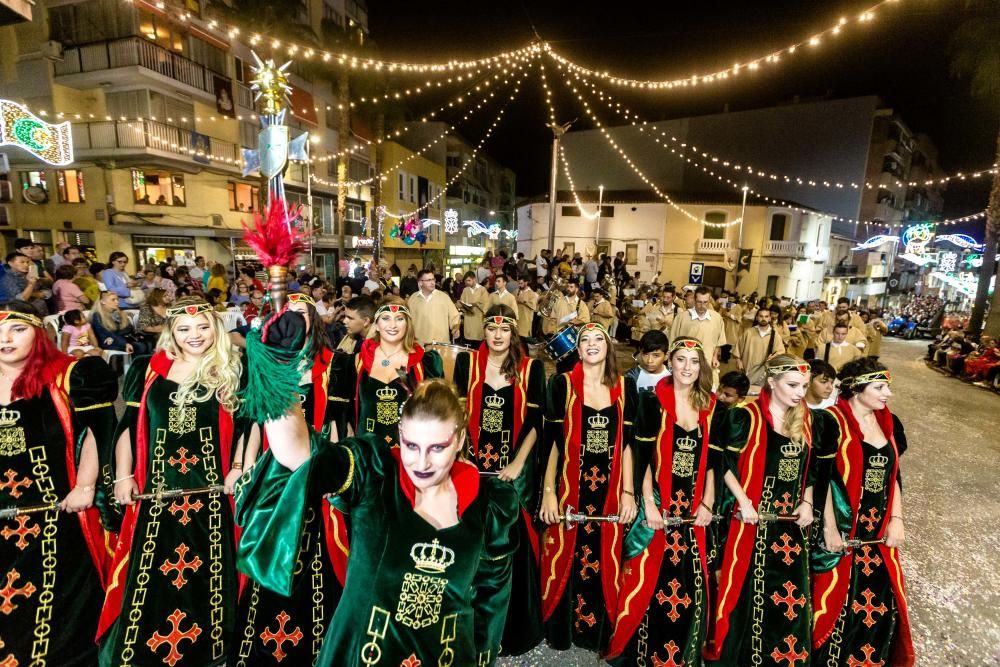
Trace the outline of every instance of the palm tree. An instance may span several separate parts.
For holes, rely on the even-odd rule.
[[[1000,18],[993,13],[984,17],[978,16],[961,24],[952,38],[952,50],[951,71],[954,76],[969,80],[971,95],[984,101],[994,116],[994,123],[1000,118],[1000,38]],[[982,327],[990,282],[996,270],[996,256],[1000,239],[1000,168],[993,175],[992,185],[987,210],[987,218],[984,242],[985,248],[974,305],[968,328],[970,334],[977,334]],[[1000,290],[995,288],[985,331],[995,337],[1000,335]],[[1000,131],[998,131],[995,164],[1000,164]]]

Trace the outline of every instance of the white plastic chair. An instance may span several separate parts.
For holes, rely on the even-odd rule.
[[[46,330],[51,329],[54,340],[57,346],[59,346],[60,329],[59,322],[60,314],[55,314],[46,316],[43,319],[43,325]]]
[[[222,320],[226,331],[229,332],[235,330],[237,327],[246,325],[246,321],[244,316],[241,312],[232,310],[226,310],[228,311],[217,313]]]
[[[116,350],[102,350],[102,356],[105,361],[110,364],[112,358],[119,356],[123,356],[123,374],[127,374],[131,364],[132,359],[132,355],[128,352]]]

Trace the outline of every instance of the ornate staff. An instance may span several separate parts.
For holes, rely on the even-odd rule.
[[[19,516],[45,512],[59,509],[57,504],[39,504],[37,505],[25,506],[21,507],[17,506],[10,506],[0,510],[0,520],[7,520],[15,518]]]
[[[795,522],[799,519],[798,515],[792,514],[787,514],[763,512],[758,514],[758,521],[762,523],[787,522]],[[743,519],[742,511],[737,511],[735,517],[738,521],[742,521]]]
[[[664,524],[664,529],[671,528],[683,525],[689,525],[694,523],[696,517],[692,516],[676,517],[678,516],[668,516],[665,509],[663,518]],[[719,522],[724,518],[723,515],[713,514],[711,521],[714,522]]]
[[[871,540],[853,539],[847,539],[845,535],[843,542],[844,547],[848,549],[853,548],[859,548],[866,545],[876,545],[885,543],[885,538]]]
[[[190,488],[186,489],[165,489],[161,487],[156,488],[154,491],[145,493],[132,495],[133,500],[151,500],[155,506],[162,506],[166,504],[165,501],[170,499],[194,495],[215,495],[224,493],[224,485],[210,485],[210,486]]]
[[[566,529],[572,529],[578,524],[594,521],[599,522],[617,523],[620,519],[620,515],[590,515],[573,512],[574,508],[568,504],[565,514],[558,515],[557,518],[565,523]]]
[[[255,213],[252,227],[244,223],[244,240],[255,251],[268,272],[269,278],[269,292],[273,310],[276,314],[284,307],[287,290],[287,278],[289,267],[295,262],[305,249],[306,232],[300,231],[293,222],[299,218],[301,211],[300,207],[288,209],[283,199],[271,199],[266,218]]]

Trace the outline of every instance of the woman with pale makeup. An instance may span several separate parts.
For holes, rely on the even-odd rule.
[[[809,365],[799,358],[784,354],[772,357],[765,364],[765,385],[757,401],[729,410],[720,442],[725,446],[724,485],[735,501],[728,519],[728,535],[724,551],[713,620],[704,656],[710,664],[740,667],[765,661],[778,662],[781,655],[794,654],[807,665],[812,647],[812,612],[810,604],[809,557],[808,540],[814,519],[813,488],[819,468],[816,451],[820,445],[814,418],[805,401],[809,380]]]
[[[239,353],[233,349],[220,319],[204,300],[186,297],[169,309],[155,355],[135,360],[125,380],[123,392],[127,407],[115,434],[114,499],[126,509],[99,628],[101,665],[159,665],[179,652],[184,664],[214,667],[226,664],[234,631],[238,592],[232,500],[227,497],[243,469],[253,465],[260,442],[258,432],[235,419],[242,371]],[[137,495],[159,491],[185,491],[168,500],[137,499]],[[187,631],[189,638],[174,646],[154,638]]]
[[[399,447],[386,447],[369,434],[328,445],[307,424],[297,400],[288,400],[286,416],[264,424],[270,447],[238,492],[238,518],[243,528],[239,558],[244,571],[265,586],[281,592],[290,589],[304,525],[316,499],[330,494],[348,509],[353,520],[346,584],[315,664],[324,667],[373,664],[398,665],[494,665],[499,650],[510,590],[511,558],[517,544],[512,535],[520,510],[515,486],[494,477],[481,477],[477,468],[466,460],[466,415],[454,388],[441,378],[422,382],[405,402],[398,425]]]
[[[617,370],[614,344],[608,332],[598,322],[581,325],[576,349],[580,359],[570,372],[553,377],[549,382],[543,455],[546,459],[540,517],[548,526],[541,539],[542,614],[548,642],[554,649],[565,650],[573,645],[603,653],[618,609],[624,530],[637,516],[636,483],[632,459],[632,428],[638,399],[634,381],[622,377]]]
[[[522,510],[518,526],[518,549],[514,556],[511,601],[502,643],[503,655],[521,655],[538,645],[544,637],[539,609],[538,566],[536,554],[538,535],[533,524],[538,498],[535,446],[541,433],[545,399],[545,374],[542,362],[524,354],[513,310],[505,305],[495,305],[487,310],[483,321],[484,340],[476,352],[460,352],[456,359],[454,380],[460,394],[467,401],[470,459],[484,475],[493,475],[512,484],[518,493]]]
[[[104,546],[106,536],[95,504],[102,500],[104,485],[99,475],[101,450],[111,436],[118,379],[99,357],[86,357],[78,361],[58,350],[45,333],[40,316],[31,304],[15,300],[0,306],[0,420],[3,424],[0,446],[0,509],[17,508],[26,511],[0,520],[0,574],[5,575],[0,636],[5,665],[43,664],[75,666],[94,665],[98,655],[93,639],[101,606],[108,561]]]
[[[841,388],[838,402],[823,413],[823,448],[832,455],[829,490],[824,504],[822,539],[813,550],[814,664],[846,666],[863,664],[910,665],[915,663],[898,549],[904,544],[904,516],[899,462],[907,447],[903,426],[887,406],[892,378],[886,367],[871,357],[847,363],[840,372]],[[872,609],[858,614],[858,609]]]
[[[641,392],[634,442],[637,471],[642,482],[642,523],[634,526],[625,539],[623,573],[618,614],[606,657],[616,657],[615,665],[662,664],[671,659],[677,664],[699,665],[708,622],[710,579],[709,546],[705,528],[711,525],[715,498],[715,474],[709,452],[716,398],[712,390],[713,372],[699,340],[683,336],[672,341],[667,353],[672,375],[663,378],[651,391]],[[664,605],[661,601],[666,595],[689,604]],[[675,649],[672,654],[663,648],[670,643]]]

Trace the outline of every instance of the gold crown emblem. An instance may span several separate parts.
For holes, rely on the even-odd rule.
[[[694,439],[689,437],[684,437],[677,440],[676,443],[678,449],[685,452],[690,452],[694,450],[697,446],[698,442]]]
[[[385,387],[380,389],[375,392],[377,397],[379,401],[391,401],[396,399],[397,393],[397,389],[390,387]]]
[[[591,428],[598,429],[606,429],[610,421],[610,420],[607,416],[601,415],[593,415],[588,418],[588,422]]]
[[[4,408],[0,410],[0,427],[9,427],[14,425],[19,421],[21,414],[18,410],[11,410],[7,408]]]
[[[802,445],[797,443],[790,442],[781,446],[780,449],[783,457],[788,458],[798,457],[802,450]]]
[[[502,408],[505,402],[503,397],[495,395],[488,395],[484,400],[487,406],[487,407],[498,410]]]
[[[454,550],[440,545],[438,540],[434,539],[431,543],[415,543],[411,549],[410,556],[413,560],[417,570],[430,573],[443,573],[455,560]]]
[[[872,467],[879,468],[885,468],[890,458],[884,455],[879,454],[869,457],[869,462]]]

